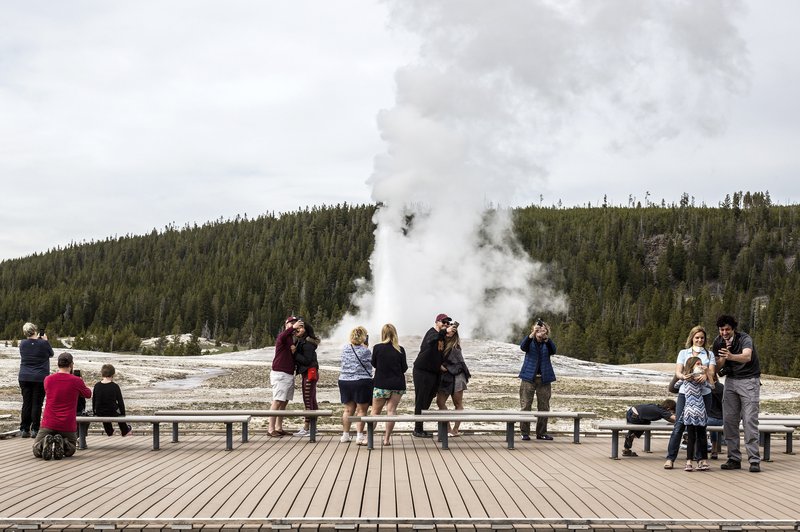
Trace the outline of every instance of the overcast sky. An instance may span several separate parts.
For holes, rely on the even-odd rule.
[[[369,1],[203,2],[199,1],[65,2],[23,1],[0,2],[0,260],[24,256],[66,244],[118,235],[145,233],[168,224],[201,223],[215,219],[293,210],[306,205],[370,202],[374,158],[386,151],[377,123],[378,113],[395,105],[395,72],[417,60],[420,38],[390,23],[391,4]],[[710,136],[690,131],[643,146],[610,147],[606,124],[590,113],[570,117],[541,175],[531,177],[527,192],[487,199],[509,205],[536,203],[571,205],[602,202],[604,194],[614,204],[627,204],[628,198],[677,201],[684,191],[712,206],[733,190],[768,190],[776,203],[800,202],[800,32],[800,1],[749,1],[734,20],[747,49],[748,77],[737,92],[720,103],[724,122]]]

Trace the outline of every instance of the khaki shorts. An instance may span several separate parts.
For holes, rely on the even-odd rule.
[[[276,371],[271,371],[270,376],[270,381],[274,401],[292,401],[294,394],[294,375]]]

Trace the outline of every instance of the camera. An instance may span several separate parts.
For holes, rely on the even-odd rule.
[[[540,318],[538,318],[536,322],[536,325],[540,327],[544,326],[544,321]]]
[[[39,334],[40,337],[44,337],[46,334],[45,328],[42,328]]]
[[[79,377],[81,377],[81,370],[77,369],[76,369],[74,370],[73,371],[73,375]]]

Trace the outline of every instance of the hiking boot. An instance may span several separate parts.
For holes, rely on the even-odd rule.
[[[732,459],[728,459],[727,462],[721,465],[721,469],[726,470],[736,470],[741,469],[741,462]]]
[[[65,454],[63,437],[59,434],[52,436],[53,444],[52,456],[54,460],[59,460],[63,459]]]
[[[761,471],[760,464],[758,463],[751,463],[749,467],[749,472],[759,472]]]
[[[42,452],[42,458],[47,461],[51,460],[53,457],[53,435],[46,435],[43,441]]]

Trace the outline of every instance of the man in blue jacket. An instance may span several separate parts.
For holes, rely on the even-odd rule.
[[[520,389],[520,402],[522,411],[530,411],[535,394],[537,402],[537,411],[550,411],[551,385],[556,379],[550,356],[556,354],[556,345],[549,339],[550,327],[540,319],[531,327],[531,333],[524,338],[520,345],[521,350],[526,353],[519,376],[521,380]],[[539,417],[536,424],[536,440],[551,440],[554,438],[547,433],[547,427],[548,417]],[[520,426],[523,440],[530,440],[530,423],[522,422]]]

